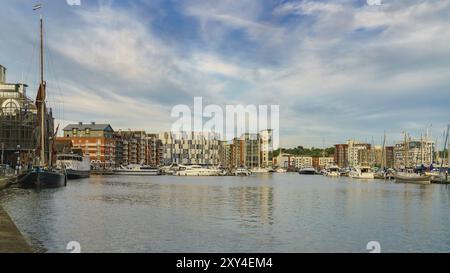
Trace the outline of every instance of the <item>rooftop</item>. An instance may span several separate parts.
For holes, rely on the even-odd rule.
[[[90,129],[92,131],[108,131],[112,132],[114,131],[110,124],[97,124],[94,122],[87,124],[81,122],[77,124],[71,124],[67,126],[62,130],[65,131],[72,131],[73,129],[82,130]]]

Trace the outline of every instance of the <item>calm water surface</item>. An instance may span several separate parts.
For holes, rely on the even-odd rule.
[[[367,252],[366,246],[369,241],[380,241],[383,252],[450,252],[450,187],[443,185],[424,186],[389,183],[382,181],[363,182],[342,178],[335,179],[319,176],[301,176],[297,174],[275,174],[249,177],[204,177],[182,178],[166,176],[158,177],[94,177],[84,180],[70,182],[67,188],[37,192],[11,188],[0,195],[0,202],[36,249],[49,252],[67,252],[66,246],[69,241],[79,241],[83,252]]]

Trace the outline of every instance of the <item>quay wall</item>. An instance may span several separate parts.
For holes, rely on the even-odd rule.
[[[26,241],[24,237],[16,226],[11,218],[5,210],[4,210],[0,204],[0,253],[33,253],[32,249]],[[0,179],[0,192],[6,188],[10,185],[11,180],[7,179]]]

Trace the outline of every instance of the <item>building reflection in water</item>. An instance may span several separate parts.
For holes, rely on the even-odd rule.
[[[273,199],[274,198],[273,187],[266,185],[256,186],[258,187],[248,186],[233,187],[229,189],[231,203],[234,208],[234,211],[238,213],[240,222],[243,226],[250,227],[257,227],[262,224],[267,225],[273,225],[274,218],[273,215],[274,208]]]

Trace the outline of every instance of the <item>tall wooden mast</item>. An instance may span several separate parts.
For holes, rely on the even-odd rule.
[[[42,15],[40,18],[40,72],[41,78],[40,87],[41,95],[39,99],[41,100],[40,103],[40,139],[41,143],[40,158],[40,165],[43,166],[45,165],[45,109],[45,88],[46,88],[44,80],[44,41],[43,37],[44,33],[43,32],[44,28]]]

